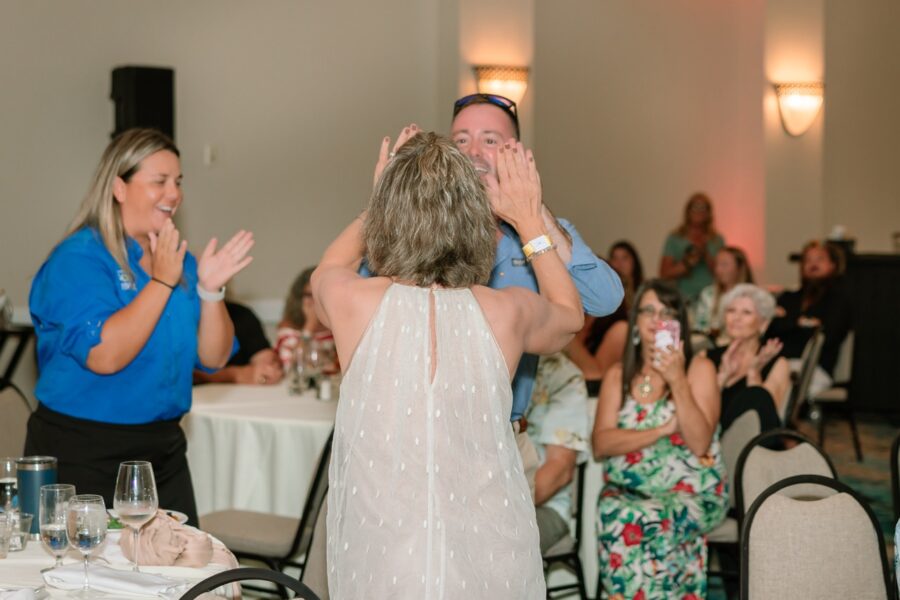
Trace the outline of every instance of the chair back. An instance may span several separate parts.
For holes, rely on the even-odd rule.
[[[787,429],[776,429],[760,434],[748,443],[739,456],[736,468],[735,488],[736,506],[739,524],[742,520],[746,510],[764,490],[781,480],[798,475],[816,475],[837,480],[837,473],[830,459],[812,441],[798,433]],[[793,440],[797,444],[787,450],[772,450],[763,446],[766,442],[780,439]],[[797,493],[813,496],[821,495],[821,491],[811,490],[802,490],[798,488]]]
[[[782,415],[783,425],[788,426],[796,422],[800,408],[807,398],[809,388],[815,369],[818,364],[825,338],[822,330],[817,329],[807,343],[801,356],[801,368],[795,384],[793,385]]]
[[[295,592],[297,600],[319,600],[318,596],[303,583],[281,572],[257,568],[235,568],[214,575],[196,584],[183,595],[179,600],[194,600],[204,593],[211,592],[224,585],[242,581],[265,581],[272,582],[290,589]]]
[[[307,554],[311,544],[317,518],[327,495],[328,485],[328,471],[331,455],[334,430],[332,429],[322,451],[308,491],[297,532],[292,543],[291,549],[287,556],[291,557],[300,554]]]
[[[773,598],[808,598],[825,599],[852,598],[856,600],[889,600],[894,598],[884,541],[877,520],[868,504],[853,489],[835,480],[815,475],[801,475],[782,480],[763,491],[748,510],[741,537],[741,599],[746,600],[767,600]],[[831,490],[830,496],[800,499],[791,497],[790,490],[797,486],[814,487]]]
[[[585,481],[585,477],[587,461],[577,465],[575,473],[573,506],[574,532],[574,551],[579,553],[581,546],[582,521]]]
[[[855,336],[853,330],[850,330],[841,344],[834,369],[833,380],[836,383],[846,383],[850,381],[852,377],[852,370],[854,351],[854,342]]]
[[[731,484],[731,492],[729,496],[729,506],[735,507],[736,491],[734,487],[735,483],[737,462],[740,454],[747,444],[761,433],[761,423],[757,412],[752,410],[744,413],[734,420],[730,427],[721,435],[720,445],[728,479]]]
[[[891,479],[894,516],[893,522],[900,522],[900,433],[893,441],[891,448],[890,462],[891,468]],[[900,547],[897,551],[900,552]]]
[[[0,413],[3,417],[0,421],[0,456],[21,456],[24,450],[28,418],[32,412],[28,402],[15,385],[7,384],[0,392]]]

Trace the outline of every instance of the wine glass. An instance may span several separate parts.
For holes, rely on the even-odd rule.
[[[67,516],[67,533],[70,546],[82,553],[84,561],[84,585],[81,591],[77,596],[83,598],[90,598],[90,590],[88,568],[88,559],[91,552],[102,544],[106,536],[108,515],[102,496],[90,494],[72,496],[68,503]]]
[[[114,508],[120,521],[133,530],[133,568],[135,572],[139,571],[138,562],[138,547],[140,530],[144,525],[155,517],[158,506],[158,498],[152,464],[146,461],[127,461],[120,464],[119,468],[114,497]]]
[[[40,492],[39,520],[41,540],[45,546],[57,559],[53,568],[62,566],[62,559],[68,548],[67,517],[68,503],[76,494],[75,486],[68,484],[52,484],[41,486]]]
[[[12,457],[0,458],[0,508],[5,512],[11,512],[17,491],[17,481],[16,458]]]

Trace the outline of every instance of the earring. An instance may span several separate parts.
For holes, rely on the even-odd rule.
[[[640,336],[638,328],[635,324],[632,329],[632,342],[634,346],[638,346],[640,343]]]

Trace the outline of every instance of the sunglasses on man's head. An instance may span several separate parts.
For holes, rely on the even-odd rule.
[[[517,113],[517,107],[515,102],[505,97],[499,95],[482,93],[477,93],[462,97],[454,103],[453,117],[455,118],[463,109],[471,105],[478,104],[490,104],[496,106],[505,112],[512,120],[515,128],[516,138],[519,138],[519,125]]]

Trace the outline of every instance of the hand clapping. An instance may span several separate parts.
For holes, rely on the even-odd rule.
[[[175,227],[172,219],[167,219],[158,234],[150,232],[149,237],[151,256],[151,277],[156,279],[171,287],[177,285],[182,275],[184,257],[187,249],[187,240],[180,240],[180,233]]]
[[[207,245],[198,261],[198,275],[199,285],[205,290],[212,292],[219,290],[237,273],[250,264],[253,258],[247,255],[255,243],[251,232],[241,230],[217,251],[217,238],[212,238]]]

